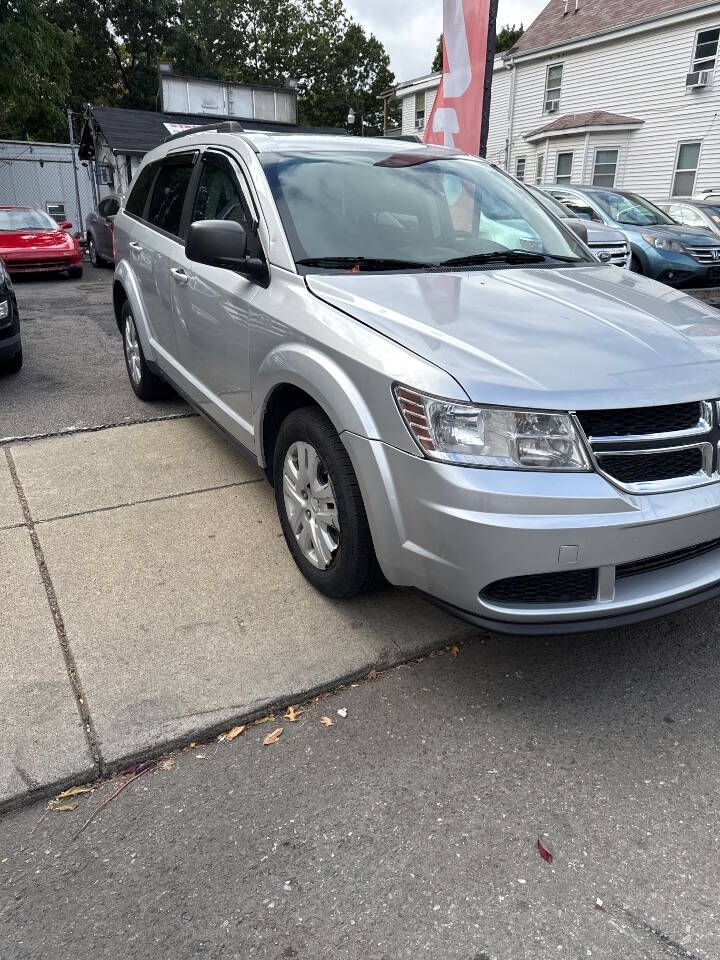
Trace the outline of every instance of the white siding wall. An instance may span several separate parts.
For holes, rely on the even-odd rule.
[[[504,167],[508,124],[508,113],[511,84],[511,72],[504,65],[494,70],[491,94],[490,119],[486,157],[490,160]]]
[[[720,25],[720,17],[707,17],[675,26],[661,29],[568,54],[517,64],[517,72],[512,154],[530,154],[524,136],[559,116],[591,110],[603,110],[644,120],[642,128],[638,131],[590,135],[586,169],[574,163],[573,176],[589,184],[592,177],[592,160],[596,146],[618,147],[620,151],[616,185],[643,193],[651,198],[660,199],[670,194],[678,141],[703,140],[697,186],[711,186],[720,180],[720,69],[714,88],[693,92],[685,90],[685,77],[690,68],[697,29]],[[564,64],[559,114],[549,116],[542,113],[546,70],[549,63]],[[564,138],[554,138],[548,141],[551,155],[564,148]],[[546,162],[546,181],[555,166]]]
[[[405,96],[402,100],[402,134],[405,135],[414,133],[415,103],[415,93]]]

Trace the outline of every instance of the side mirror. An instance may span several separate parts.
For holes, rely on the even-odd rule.
[[[247,257],[247,237],[245,229],[236,221],[217,220],[196,221],[189,226],[185,244],[185,253],[189,260],[234,271],[260,284],[266,284],[269,279],[268,267],[262,259]]]
[[[572,230],[583,243],[587,244],[588,240],[587,227],[586,222],[582,220],[574,218],[568,218],[563,220],[564,224]]]
[[[72,227],[72,222],[68,221],[64,221],[59,224],[59,228],[63,230],[70,230]]]

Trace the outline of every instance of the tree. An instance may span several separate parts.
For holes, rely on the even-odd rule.
[[[443,36],[442,32],[438,38],[435,56],[431,68],[431,72],[441,72],[443,69]]]
[[[521,22],[520,27],[506,25],[497,33],[496,44],[496,53],[509,51],[518,41],[524,32],[524,28]]]
[[[72,39],[58,26],[47,20],[38,0],[0,0],[0,135],[10,138],[27,139],[66,140],[67,123],[64,112],[69,90],[69,71],[68,62]]]

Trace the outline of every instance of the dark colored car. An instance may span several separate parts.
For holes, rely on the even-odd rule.
[[[73,225],[67,220],[59,224],[44,210],[21,206],[10,207],[0,207],[0,255],[9,273],[65,272],[70,278],[80,278],[82,274],[82,253],[78,239],[69,232]]]
[[[714,200],[689,200],[674,198],[661,202],[657,205],[677,222],[685,226],[700,227],[720,236],[720,198]]]
[[[86,221],[86,239],[89,258],[93,266],[101,266],[106,263],[113,263],[114,259],[113,248],[113,221],[120,208],[121,198],[116,195],[111,195],[100,201],[96,209],[89,214]]]
[[[23,361],[19,316],[15,294],[10,276],[0,259],[0,374],[15,373],[21,369]]]

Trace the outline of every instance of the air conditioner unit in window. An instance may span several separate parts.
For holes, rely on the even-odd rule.
[[[555,99],[556,100],[547,100],[545,103],[545,113],[557,113],[559,106],[559,101]]]
[[[423,130],[425,126],[425,119],[423,118],[416,118],[415,123],[415,129],[418,130]]]
[[[710,85],[711,77],[711,71],[707,70],[688,73],[686,77],[686,89],[697,89],[704,88]]]

